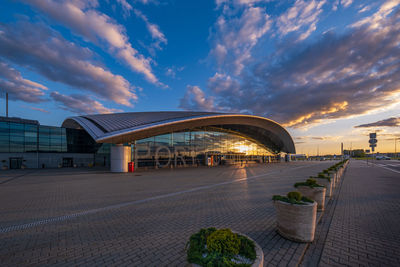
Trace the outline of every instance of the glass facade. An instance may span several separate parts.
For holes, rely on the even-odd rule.
[[[0,121],[0,152],[7,153],[48,152],[57,152],[80,153],[95,153],[101,145],[96,143],[84,130],[74,129],[69,129],[57,127],[46,126],[24,123],[20,123]]]
[[[135,163],[135,168],[161,168],[171,166],[175,167],[186,166],[206,166],[227,165],[239,163],[266,162],[272,162],[278,160],[276,154],[272,153],[263,145],[250,138],[242,136],[237,132],[230,129],[222,129],[214,126],[210,126],[155,136],[131,142],[125,146],[132,145],[132,158]],[[75,153],[81,155],[38,156],[34,158],[24,155],[6,156],[3,165],[7,165],[11,168],[18,168],[23,165],[34,167],[61,166],[65,167],[78,166],[110,166],[110,152],[112,144],[106,144],[96,143],[90,135],[84,130],[47,126],[26,122],[0,121],[0,153],[46,153]]]
[[[270,162],[276,160],[276,156],[270,152],[263,146],[246,138],[233,133],[221,132],[204,129],[181,132],[177,132],[161,135],[139,140],[133,146],[132,153],[138,167],[155,167],[160,168],[169,166],[194,165],[196,166],[201,165],[222,165],[238,163],[261,162]]]

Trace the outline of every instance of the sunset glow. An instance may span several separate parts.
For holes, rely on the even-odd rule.
[[[395,152],[395,138],[400,138],[400,82],[400,53],[399,40],[400,25],[399,0],[373,1],[224,1],[134,1],[88,1],[84,0],[6,1],[1,9],[0,42],[0,106],[5,107],[5,92],[9,94],[10,116],[38,120],[41,124],[59,126],[66,117],[85,114],[127,112],[187,110],[251,114],[272,119],[287,128],[296,143],[297,152],[310,155],[323,154],[339,154],[341,142],[346,148],[368,149],[368,132],[378,132],[378,152]]]

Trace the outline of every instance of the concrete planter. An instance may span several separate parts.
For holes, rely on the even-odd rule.
[[[338,179],[339,181],[342,177],[343,173],[343,167],[340,167],[337,174],[338,174]]]
[[[315,179],[317,182],[317,184],[325,186],[326,190],[326,197],[331,198],[333,194],[333,182],[334,180],[332,176],[330,176],[330,182],[328,179],[322,178],[312,178]]]
[[[335,172],[331,174],[330,173],[330,178],[335,182],[333,182],[334,184],[334,188],[336,188],[338,184],[339,180],[339,175],[338,171],[336,172]]]
[[[245,234],[234,231],[231,231],[234,233],[247,238],[252,241],[253,241],[255,246],[256,258],[251,266],[252,267],[263,267],[264,263],[264,254],[260,245],[256,243],[253,239],[246,235]],[[201,267],[200,265],[192,263],[188,263],[188,265],[186,266],[193,267]]]
[[[317,207],[318,211],[323,211],[325,202],[326,188],[324,187],[314,187],[314,188],[307,186],[298,186],[297,189],[302,195],[313,200],[317,202],[318,206]]]
[[[332,194],[333,192],[336,187],[337,181],[336,183],[337,177],[337,173],[335,173],[330,176],[332,183]]]
[[[316,223],[317,202],[310,203],[307,203],[303,205],[295,204],[291,204],[283,201],[275,200],[274,204],[277,214],[277,230],[279,234],[288,239],[299,242],[312,242],[314,238]]]

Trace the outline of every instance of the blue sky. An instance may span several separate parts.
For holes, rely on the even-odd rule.
[[[41,124],[60,125],[65,118],[76,114],[165,110],[202,110],[253,114],[268,117],[286,126],[295,139],[298,152],[314,154],[318,146],[321,153],[338,153],[341,141],[347,146],[367,148],[367,132],[377,131],[381,141],[381,152],[390,151],[395,137],[400,135],[400,50],[399,45],[400,17],[399,0],[375,1],[338,0],[332,1],[308,1],[218,0],[214,1],[110,0],[28,0],[14,1],[4,0],[0,12],[0,76],[1,104],[4,108],[5,90],[10,94],[10,115],[39,120]]]

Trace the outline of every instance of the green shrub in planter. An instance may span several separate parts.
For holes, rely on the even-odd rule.
[[[289,192],[285,198],[285,196],[275,195],[274,195],[272,199],[274,200],[286,202],[292,204],[303,205],[309,203],[313,203],[314,201],[306,197],[302,196],[300,192],[294,191],[290,192]]]
[[[312,242],[314,238],[316,220],[317,202],[305,197],[304,198],[300,192],[289,192],[286,197],[277,195],[273,196],[274,204],[277,215],[277,230],[279,234],[288,239],[300,242]]]
[[[240,245],[240,241],[236,234],[232,233],[233,232],[229,229],[222,229],[215,231],[208,236],[206,241],[207,247],[210,252],[215,252],[223,254],[232,254],[234,255],[239,253]]]
[[[317,183],[326,187],[326,197],[331,198],[332,196],[332,191],[334,184],[334,182],[335,178],[331,179],[331,176],[326,176],[322,173],[319,173],[317,177],[314,177],[310,176],[310,178],[317,180]]]
[[[318,176],[316,177],[315,178],[327,179],[330,183],[331,178],[329,177],[331,176],[327,176],[323,173],[318,173]],[[311,177],[309,178],[314,178],[314,177],[309,176]]]
[[[324,187],[324,186],[317,184],[316,180],[314,179],[307,179],[306,182],[301,182],[295,183],[294,187],[296,187],[296,188],[300,186],[307,186],[312,188],[319,187]]]
[[[317,183],[315,179],[307,179],[306,182],[301,182],[297,183],[294,185],[300,193],[311,199],[315,200],[318,204],[318,207],[317,207],[319,211],[323,211],[324,209],[325,197],[326,191],[326,187]]]
[[[296,191],[291,191],[293,192],[289,192],[287,195],[288,198],[291,199],[295,199],[297,201],[301,201],[301,197],[302,199],[301,193]]]
[[[224,229],[208,228],[206,229],[202,229],[197,233],[192,235],[188,243],[187,258],[188,262],[203,266],[222,266],[249,267],[256,258],[257,257],[256,252],[255,245],[253,241],[243,236],[233,232],[229,229]],[[241,262],[244,258],[246,262]]]

